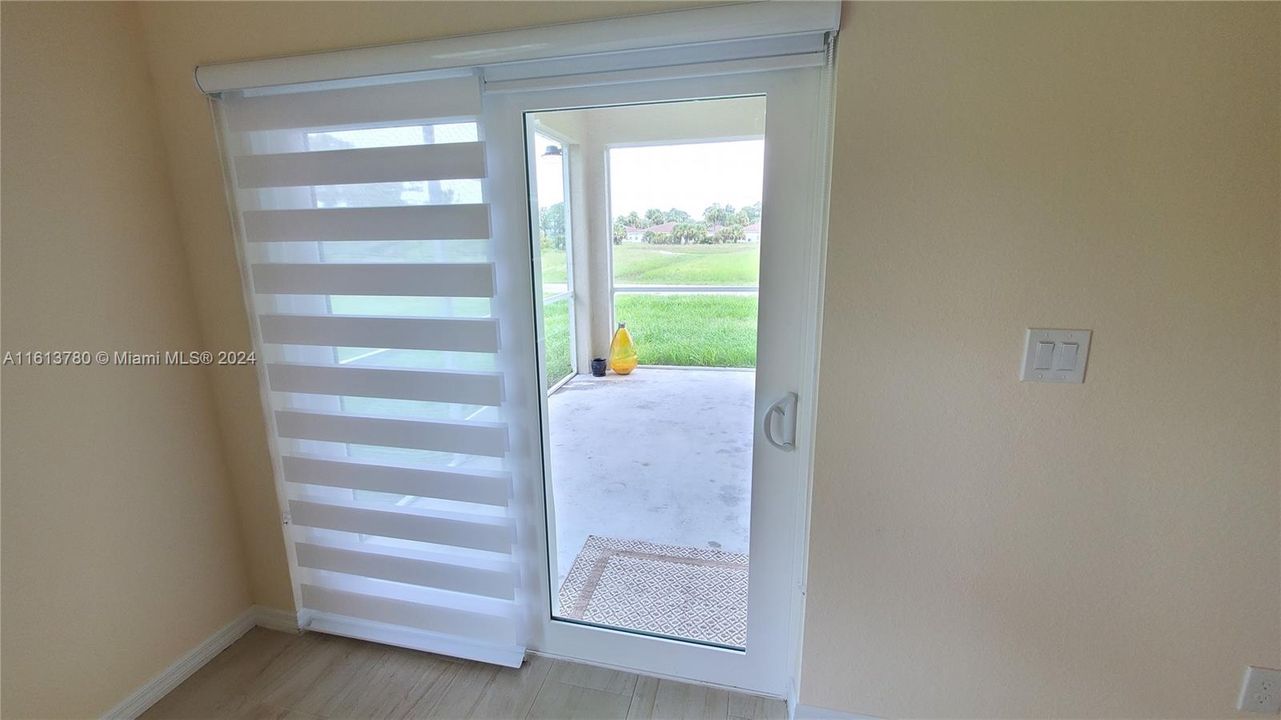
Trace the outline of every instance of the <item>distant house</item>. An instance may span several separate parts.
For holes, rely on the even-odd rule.
[[[743,227],[746,242],[756,242],[760,240],[761,236],[761,229],[760,222],[757,221]]]
[[[675,226],[675,222],[668,222],[646,227],[636,227],[624,226],[625,237],[624,242],[642,242],[646,233],[651,232],[662,234],[670,234]]]

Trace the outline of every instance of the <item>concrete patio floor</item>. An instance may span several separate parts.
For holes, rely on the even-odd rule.
[[[641,367],[626,377],[611,373],[602,379],[581,374],[551,395],[548,400],[558,588],[589,534],[664,544],[747,553],[750,506],[750,482],[754,421],[754,371]]]

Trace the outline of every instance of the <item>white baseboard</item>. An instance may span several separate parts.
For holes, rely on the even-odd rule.
[[[873,716],[832,710],[815,706],[803,705],[796,705],[792,717],[796,720],[882,720]]]
[[[137,689],[102,717],[114,720],[133,720],[144,712],[255,626],[289,632],[298,632],[300,627],[298,615],[281,610],[259,606],[252,606],[234,620],[214,633],[178,660]]]
[[[298,632],[305,624],[302,619],[301,615],[270,607],[255,605],[250,610],[254,617],[254,625],[273,630],[288,632]]]

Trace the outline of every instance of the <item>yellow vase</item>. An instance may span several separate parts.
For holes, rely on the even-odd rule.
[[[609,366],[616,374],[627,375],[635,369],[638,363],[636,347],[635,343],[624,323],[620,323],[611,341],[609,356]]]

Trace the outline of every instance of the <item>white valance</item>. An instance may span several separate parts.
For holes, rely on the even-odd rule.
[[[809,55],[822,51],[840,24],[840,3],[827,0],[815,2],[754,2],[406,43],[285,57],[197,66],[195,82],[208,95],[234,90],[354,79],[458,68],[482,68],[486,81],[505,83],[532,78],[728,62]]]

